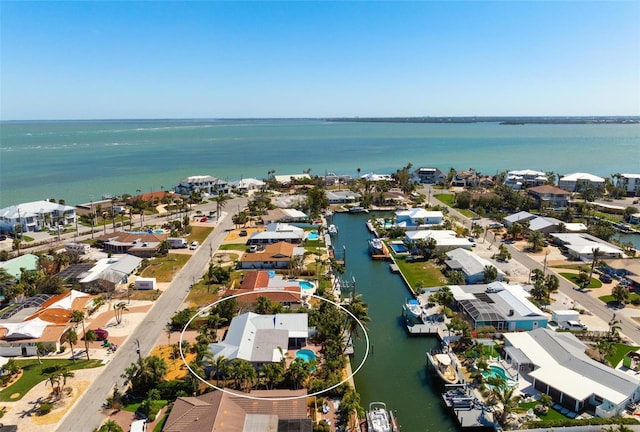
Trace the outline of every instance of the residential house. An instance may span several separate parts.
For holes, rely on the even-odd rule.
[[[470,319],[474,329],[490,326],[499,331],[526,331],[546,327],[549,317],[529,300],[530,295],[523,287],[517,284],[509,284],[501,282],[493,282],[487,285],[450,286],[450,289],[454,297],[456,304]]]
[[[280,362],[285,358],[286,351],[290,349],[298,349],[305,346],[309,335],[308,320],[308,314],[302,313],[268,314],[260,315],[249,311],[233,318],[223,340],[209,345],[209,350],[213,355],[214,359],[221,356],[230,361],[237,358],[251,362],[256,369],[265,364]]]
[[[388,206],[401,206],[405,205],[410,201],[404,193],[399,189],[394,189],[387,191],[382,193],[383,205]]]
[[[102,199],[100,200],[92,201],[88,203],[84,203],[76,205],[76,212],[78,216],[88,216],[99,211],[111,214],[114,206],[114,201],[111,199]]]
[[[273,177],[276,182],[282,186],[286,186],[291,185],[297,182],[311,180],[311,176],[307,172],[302,174],[277,175]]]
[[[585,233],[553,233],[549,235],[554,239],[555,243],[566,249],[567,253],[573,258],[585,262],[589,262],[593,260],[593,250],[598,249],[598,253],[599,259],[618,258],[622,258],[626,257],[623,251],[619,248],[598,238]]]
[[[26,308],[0,321],[0,356],[31,356],[36,355],[37,344],[51,345],[54,351],[59,351],[60,347],[64,340],[65,334],[75,323],[71,323],[72,311],[77,310],[86,311],[95,297],[75,290],[66,293],[41,299],[40,307],[34,308]]]
[[[412,208],[408,210],[395,211],[395,224],[400,227],[404,228],[423,229],[428,229],[435,226],[439,226],[443,223],[444,216],[441,211],[429,211],[422,208]]]
[[[32,272],[38,270],[38,265],[39,257],[35,255],[31,254],[25,254],[0,263],[0,268],[2,268],[17,281],[19,281],[21,277],[23,268],[26,271],[30,271]]]
[[[382,181],[392,181],[392,176],[389,174],[377,174],[373,172],[369,172],[371,173],[367,173],[360,176],[360,179],[367,181],[375,182]]]
[[[229,183],[231,188],[239,193],[248,193],[251,191],[259,190],[264,188],[266,184],[264,181],[253,178],[244,178],[237,181]]]
[[[426,167],[420,167],[413,172],[414,183],[433,184],[440,184],[446,179],[446,175],[438,168]]]
[[[595,361],[586,354],[587,346],[569,332],[554,332],[544,328],[539,328],[530,332],[504,333],[506,359],[514,368],[528,380],[532,382],[535,389],[550,396],[555,403],[559,405],[559,409],[566,408],[575,414],[588,408],[594,411],[596,417],[613,417],[622,415],[628,404],[637,403],[640,398],[640,382],[637,377]]]
[[[449,271],[461,271],[465,278],[466,284],[472,284],[481,283],[485,280],[484,275],[485,267],[491,266],[495,267],[491,262],[467,250],[459,248],[446,252],[447,258],[445,263]],[[501,281],[505,279],[505,275],[501,270],[496,267],[497,271],[497,281]]]
[[[542,185],[528,188],[527,190],[527,194],[534,198],[539,208],[564,208],[568,206],[568,202],[571,195],[568,191],[551,185]]]
[[[640,213],[634,213],[630,215],[629,216],[629,223],[640,225]]]
[[[268,224],[265,231],[256,232],[252,234],[247,242],[250,245],[262,245],[280,242],[286,242],[294,244],[299,244],[303,241],[305,234],[303,229],[295,226],[283,223],[277,223],[273,222]]]
[[[214,177],[206,175],[196,175],[194,176],[190,176],[180,181],[180,182],[175,188],[175,192],[182,195],[189,195],[193,192],[198,192],[205,196],[218,196],[220,193],[227,194],[231,191],[231,186],[227,181]]]
[[[640,289],[640,259],[612,259],[602,261],[602,267],[606,273],[617,278],[625,279],[630,282],[635,289]]]
[[[246,269],[286,269],[290,267],[291,262],[297,258],[304,258],[304,248],[285,241],[281,241],[277,243],[270,243],[265,245],[263,250],[250,253],[244,253],[238,262],[239,268]]]
[[[347,190],[327,190],[326,194],[329,204],[353,204],[360,201],[361,197],[360,193]]]
[[[277,208],[272,210],[268,210],[266,215],[261,215],[260,218],[264,224],[278,223],[301,222],[308,222],[309,216],[303,212],[292,208]]]
[[[475,242],[471,242],[467,237],[458,237],[454,231],[450,230],[416,230],[414,231],[407,231],[405,237],[405,242],[410,245],[415,243],[420,240],[426,240],[433,239],[435,240],[437,249],[449,250],[459,248],[470,249],[476,245]]]
[[[338,175],[333,172],[327,172],[323,178],[323,183],[327,186],[333,186],[341,184],[347,184],[353,182],[352,176],[348,175]]]
[[[44,200],[14,205],[0,209],[0,232],[6,232],[15,233],[18,226],[18,232],[32,232],[45,231],[51,229],[57,230],[59,226],[75,224],[76,220],[76,211],[75,207],[65,205]]]
[[[506,227],[515,224],[513,223],[518,223],[526,225],[528,230],[540,232],[544,234],[547,234],[558,231],[559,225],[563,222],[553,218],[543,217],[539,216],[523,211],[507,216],[504,219]]]
[[[80,284],[85,291],[113,291],[121,284],[127,284],[130,276],[134,275],[140,267],[142,259],[132,255],[124,255],[124,256],[105,258],[99,260],[94,264],[75,264],[68,267],[57,275],[57,276],[66,281],[74,281]]]
[[[105,251],[114,254],[128,254],[143,258],[152,258],[158,251],[162,242],[167,240],[169,234],[121,232],[114,232],[105,234],[97,237],[97,241],[101,244]]]
[[[619,178],[617,187],[626,190],[628,196],[640,196],[640,174],[621,174]]]
[[[170,413],[163,427],[163,432],[215,432],[224,430],[242,432],[270,431],[277,432],[312,432],[314,423],[307,413],[306,390],[255,390],[248,393],[243,393],[228,389],[218,390],[191,397],[178,397],[174,403]]]
[[[522,224],[526,222],[529,222],[539,216],[525,211],[521,211],[510,215],[504,218],[504,224],[508,227],[515,223],[519,223]]]
[[[474,169],[468,169],[470,170],[457,171],[451,183],[451,186],[460,187],[474,187],[479,185],[480,178]]]
[[[567,175],[560,178],[558,185],[560,188],[570,192],[580,192],[588,187],[592,187],[596,189],[604,188],[605,182],[604,178],[587,173],[575,173]]]
[[[234,291],[234,295],[238,295],[237,299],[238,303],[249,304],[255,303],[259,297],[263,296],[267,298],[271,301],[279,304],[287,308],[296,308],[302,304],[301,293],[301,288],[297,280],[293,280],[285,279],[271,271],[248,271],[244,275],[240,283],[240,287]]]
[[[514,170],[512,171],[508,171],[505,177],[504,184],[515,190],[544,185],[547,181],[546,173],[533,170]]]

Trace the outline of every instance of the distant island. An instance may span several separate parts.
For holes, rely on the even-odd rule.
[[[428,117],[362,117],[340,118],[329,118],[325,121],[332,122],[368,122],[391,123],[479,123],[487,122],[498,123],[502,125],[548,124],[640,124],[640,117],[636,116],[589,116],[561,117],[479,117],[475,116],[459,117]]]

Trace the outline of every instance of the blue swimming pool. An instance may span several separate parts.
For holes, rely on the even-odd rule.
[[[391,246],[395,253],[408,253],[409,251],[407,247],[402,243],[391,243]]]
[[[317,240],[319,239],[319,235],[317,231],[311,231],[307,236],[307,240]]]
[[[298,283],[301,289],[306,290],[316,289],[315,288],[315,284],[314,284],[311,282],[304,280],[299,280]]]
[[[308,349],[302,349],[296,352],[296,358],[300,358],[304,360],[306,362],[308,362],[317,358],[316,354],[312,351]]]

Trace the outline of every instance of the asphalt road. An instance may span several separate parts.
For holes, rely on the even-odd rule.
[[[143,357],[149,354],[175,312],[181,308],[193,282],[200,280],[211,259],[211,253],[220,247],[229,229],[233,227],[232,218],[238,211],[246,206],[247,198],[229,200],[225,208],[229,210],[226,216],[221,219],[213,231],[179,272],[169,286],[154,304],[144,321],[136,328],[114,354],[109,362],[57,426],[56,431],[67,432],[85,432],[92,431],[101,425],[103,418],[101,413],[102,405],[111,394],[115,384],[122,390],[124,387],[121,375],[128,366],[138,360],[138,346]],[[207,211],[215,208],[215,203],[198,206],[200,210]]]

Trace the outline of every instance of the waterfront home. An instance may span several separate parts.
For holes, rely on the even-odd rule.
[[[598,253],[599,259],[616,258],[622,258],[626,257],[623,251],[619,248],[594,236],[584,233],[553,233],[549,235],[553,238],[555,243],[566,249],[568,254],[574,259],[580,260],[586,262],[593,260],[593,250],[598,249]]]
[[[480,178],[474,169],[457,171],[451,182],[451,186],[460,187],[474,187],[480,185]]]
[[[204,196],[216,196],[221,193],[226,194],[230,193],[231,187],[228,182],[218,178],[206,175],[194,175],[181,180],[179,184],[175,188],[175,193],[182,195],[189,195],[193,192],[198,192]]]
[[[542,328],[528,332],[504,333],[506,360],[537,390],[551,396],[554,402],[559,405],[557,409],[565,408],[574,414],[586,410],[595,413],[595,417],[614,417],[622,414],[628,404],[638,402],[640,398],[640,382],[637,377],[612,368],[592,359],[584,353],[588,347],[569,332],[555,332]]]
[[[484,273],[485,267],[491,266],[495,267],[491,262],[467,250],[460,248],[459,248],[446,252],[447,258],[445,263],[449,271],[459,271],[463,273],[466,284],[474,284],[484,282]],[[503,281],[506,275],[500,269],[496,268],[497,272],[497,281]]]
[[[605,179],[601,177],[587,173],[574,173],[572,174],[566,175],[560,178],[558,185],[560,188],[570,192],[580,192],[584,190],[588,187],[591,187],[595,189],[604,189]]]
[[[114,206],[114,201],[111,199],[102,199],[100,200],[92,201],[88,203],[83,203],[76,205],[76,212],[78,216],[88,216],[99,211],[104,213],[111,214]],[[99,215],[100,217],[103,215]]]
[[[311,176],[307,173],[299,174],[277,175],[272,177],[276,182],[282,186],[286,186],[291,185],[297,182],[311,180]]]
[[[504,184],[515,190],[519,190],[523,188],[528,188],[534,186],[539,186],[543,185],[547,182],[547,178],[544,172],[526,169],[527,170],[518,170],[508,171],[505,177]]]
[[[309,336],[308,313],[258,314],[251,312],[246,312],[233,318],[223,340],[209,345],[209,350],[213,355],[214,359],[221,356],[230,361],[237,358],[251,362],[254,367],[259,368],[262,364],[279,362],[284,359],[287,350],[305,347]]]
[[[269,223],[265,231],[255,232],[252,234],[247,242],[248,245],[260,245],[271,244],[281,242],[286,242],[294,244],[301,244],[305,235],[304,229],[289,224],[281,223],[273,223]]]
[[[458,237],[455,231],[449,230],[419,230],[417,231],[407,231],[405,235],[405,242],[410,245],[411,245],[420,240],[427,240],[431,239],[435,240],[437,249],[442,249],[447,250],[459,248],[470,249],[475,246],[475,242],[471,242],[467,237]]]
[[[450,286],[457,305],[469,318],[474,329],[490,326],[499,331],[526,331],[547,327],[548,316],[529,300],[530,295],[523,287],[517,284],[509,284],[495,281],[487,285]]]
[[[313,420],[307,416],[307,406],[305,402],[306,389],[296,390],[255,390],[248,393],[242,393],[227,388],[223,391],[217,390],[197,396],[186,396],[177,398],[162,428],[163,432],[210,432],[226,430],[231,431],[282,431],[313,432]]]
[[[301,222],[308,222],[309,216],[303,212],[292,208],[277,208],[272,210],[268,210],[266,215],[261,215],[260,217],[263,223],[268,225],[272,223],[276,223]]]
[[[51,346],[57,352],[63,342],[65,333],[76,323],[71,323],[72,311],[77,310],[85,311],[91,303],[94,297],[75,290],[54,296],[41,295],[36,298],[27,299],[23,305],[34,305],[16,310],[14,314],[0,320],[0,356],[29,356],[36,355],[36,348],[38,343]]]
[[[266,297],[272,302],[277,303],[286,308],[296,308],[302,304],[301,293],[301,287],[298,280],[293,280],[285,279],[271,271],[247,271],[243,276],[239,288],[233,291],[234,295],[243,294],[236,298],[238,303],[247,304],[252,304],[256,302],[259,297]]]
[[[65,281],[71,281],[79,283],[85,291],[113,291],[121,284],[127,284],[130,277],[139,269],[143,259],[132,255],[123,255],[125,256],[105,258],[99,260],[94,264],[75,264],[71,265],[56,275]]]
[[[539,208],[564,208],[568,206],[568,202],[571,194],[567,191],[552,185],[542,185],[533,187],[527,189],[527,194],[534,198]]]
[[[239,193],[247,193],[251,191],[258,190],[264,188],[266,184],[264,181],[253,178],[243,178],[238,181],[230,182],[229,184],[233,190]]]
[[[76,223],[76,211],[75,207],[44,200],[14,205],[0,209],[0,232],[8,232],[12,233],[21,232],[33,232],[44,231],[52,229],[58,230],[58,227]]]
[[[640,259],[613,259],[601,261],[601,267],[605,273],[618,278],[623,278],[632,283],[633,287],[640,288]]]
[[[434,167],[420,167],[413,172],[413,183],[434,184],[440,184],[446,179],[446,175],[439,169]]]
[[[327,190],[326,194],[329,204],[354,204],[360,201],[361,197],[360,193],[347,190]]]
[[[0,268],[3,268],[8,274],[14,278],[16,282],[20,280],[23,270],[28,272],[32,272],[38,270],[38,265],[39,257],[35,255],[31,254],[25,254],[0,263]]]
[[[360,179],[367,181],[375,182],[384,181],[392,181],[393,179],[391,175],[389,174],[378,174],[373,172],[369,172],[360,176]]]
[[[168,234],[124,232],[114,232],[105,234],[97,237],[97,241],[102,245],[106,252],[114,254],[129,254],[144,258],[152,258],[158,251],[162,242],[168,239]]]
[[[407,204],[410,200],[400,189],[395,188],[388,191],[382,193],[382,200],[384,206],[403,206]]]
[[[238,263],[238,267],[242,269],[289,269],[293,260],[304,258],[304,248],[285,241],[281,241],[277,243],[270,243],[265,245],[263,250],[243,254]]]
[[[620,176],[617,183],[617,187],[625,190],[628,196],[640,196],[640,174],[630,174],[620,174]]]
[[[633,224],[640,225],[640,213],[634,213],[629,215],[629,223]]]
[[[395,222],[398,227],[413,229],[428,229],[432,227],[439,226],[443,223],[444,216],[441,211],[429,211],[422,208],[412,208],[408,210],[395,211]]]

